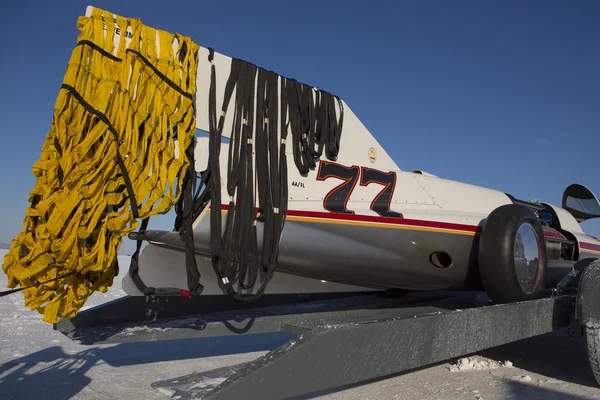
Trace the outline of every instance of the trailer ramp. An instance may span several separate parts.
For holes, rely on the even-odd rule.
[[[200,299],[127,297],[83,312],[73,319],[61,321],[54,327],[73,340],[85,344],[115,343],[130,341],[150,341],[273,332],[287,332],[295,336],[290,341],[251,362],[211,371],[204,371],[152,384],[155,389],[183,399],[230,399],[250,397],[264,399],[303,399],[337,391],[428,365],[463,356],[493,347],[539,335],[569,326],[573,309],[574,295],[554,295],[533,301],[491,306],[484,292],[412,293],[401,298],[386,298],[370,293],[299,298],[292,295],[265,295],[259,304],[222,303],[217,299],[207,299],[201,310],[197,303]],[[126,318],[135,322],[121,321]]]

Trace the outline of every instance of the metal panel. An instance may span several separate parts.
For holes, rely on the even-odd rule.
[[[241,368],[213,391],[199,398],[214,400],[219,399],[244,398],[251,392],[253,398],[268,399],[307,398],[336,391],[426,365],[465,355],[488,348],[531,337],[567,326],[571,298],[564,296],[524,303],[476,308],[468,310],[426,315],[404,319],[393,319],[362,324],[351,323],[321,326],[305,334]]]

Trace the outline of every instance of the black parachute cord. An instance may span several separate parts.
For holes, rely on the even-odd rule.
[[[194,192],[194,197],[193,195],[194,200],[199,199],[203,191],[203,187],[205,186],[205,181],[204,174],[202,174],[206,171],[196,171],[196,179],[197,183],[196,184],[196,188]]]
[[[144,296],[148,296],[153,295],[155,291],[155,287],[149,287],[144,283],[139,274],[139,256],[141,248],[143,241],[138,239],[136,245],[136,250],[131,257],[130,261],[129,274],[133,282],[137,288]],[[149,218],[146,218],[142,220],[138,233],[142,233],[147,229]]]
[[[269,99],[269,106],[268,113],[269,123],[268,127],[269,131],[269,143],[271,182],[269,189],[271,193],[273,212],[271,225],[269,230],[271,246],[267,254],[267,273],[272,273],[275,264],[277,260],[281,225],[281,213],[280,170],[280,166],[278,128],[278,109],[279,105],[278,84],[278,80],[277,75],[271,72],[268,76],[269,89],[268,93]]]
[[[327,112],[324,108],[324,104],[322,100],[322,94],[320,90],[316,90],[315,94],[316,98],[315,103],[315,110],[316,114],[314,124],[315,122],[315,128],[314,132],[315,138],[315,142],[317,146],[315,153],[316,158],[318,159],[322,156],[324,144],[327,139],[327,133],[329,131],[325,128],[327,123]]]
[[[324,92],[324,94],[328,102],[328,117],[330,120],[330,130],[326,145],[326,154],[328,158],[335,161],[338,155],[340,146],[341,134],[343,123],[344,111],[343,104],[339,98],[328,93]],[[339,106],[340,116],[338,119],[336,110]]]
[[[302,162],[304,166],[303,168],[305,172],[303,176],[307,176],[311,168],[308,151],[308,137],[309,125],[307,122],[306,114],[307,110],[306,101],[307,99],[304,94],[304,85],[300,83],[296,82],[296,92],[298,108],[298,132],[300,144]]]
[[[236,123],[233,129],[232,138],[235,138],[235,142],[230,142],[230,151],[232,145],[235,148],[230,152],[230,157],[229,162],[233,169],[228,172],[228,193],[230,197],[230,207],[235,207],[234,214],[228,214],[228,230],[226,230],[227,241],[224,246],[227,252],[227,256],[224,261],[225,265],[226,276],[232,284],[236,283],[239,278],[240,264],[240,258],[242,254],[242,238],[243,230],[240,226],[243,222],[245,206],[243,172],[244,172],[243,153],[245,150],[244,140],[246,135],[248,120],[247,99],[249,88],[250,72],[247,65],[243,64],[240,73],[240,78],[237,86],[235,116]],[[232,201],[235,194],[235,203]]]
[[[224,235],[222,241],[222,253],[220,263],[221,278],[226,278],[233,281],[235,280],[235,269],[231,266],[234,262],[234,254],[235,250],[231,244],[234,225],[234,219],[237,212],[234,202],[231,200],[229,203],[225,222]]]
[[[330,139],[330,133],[333,126],[332,124],[330,112],[332,105],[326,93],[320,90],[318,90],[316,94],[318,101],[315,106],[317,110],[318,114],[316,119],[315,142],[317,146],[316,150],[314,152],[315,162],[322,156],[324,147],[325,149]]]
[[[239,161],[239,147],[241,144],[241,132],[243,129],[243,121],[245,120],[244,109],[244,96],[246,89],[247,76],[246,65],[239,60],[232,60],[232,69],[234,64],[242,64],[237,85],[235,102],[233,123],[230,137],[227,178],[227,192],[229,196],[229,203],[228,207],[222,248],[223,254],[221,261],[221,269],[223,272],[223,276],[234,284],[236,280],[237,263],[239,248],[236,235],[237,221],[240,215],[238,207],[239,201],[234,203],[234,196],[239,184],[239,170],[240,166]]]
[[[77,271],[72,271],[72,272],[62,275],[58,276],[55,278],[46,281],[38,282],[35,284],[23,287],[8,290],[2,291],[0,291],[0,297],[2,297],[15,293],[28,289],[38,287],[42,285],[75,275],[79,275],[81,274]]]
[[[325,132],[322,139],[322,142],[325,149],[325,152],[328,157],[332,155],[332,150],[334,150],[336,146],[332,146],[332,141],[336,138],[333,131],[335,127],[336,122],[335,111],[335,105],[332,97],[326,92],[322,92],[321,95],[323,100],[322,103],[323,114],[321,118],[321,122],[323,125]]]
[[[141,248],[143,241],[138,239],[136,245],[136,250],[131,257],[129,272],[130,277],[137,288],[144,296],[162,295],[166,296],[175,295],[182,295],[181,289],[175,288],[157,288],[146,285],[139,275],[139,257]],[[149,218],[144,218],[140,226],[139,233],[143,232],[147,229]]]
[[[315,124],[316,116],[315,103],[313,93],[313,89],[305,84],[303,87],[303,93],[306,100],[306,118],[307,134],[308,148],[312,154],[315,146]],[[311,155],[311,169],[313,169],[314,161],[314,155]]]
[[[249,226],[252,222],[252,211],[253,205],[251,200],[248,196],[252,189],[251,185],[248,181],[248,174],[251,170],[248,161],[248,153],[252,151],[252,144],[248,142],[248,135],[249,127],[245,126],[240,160],[241,164],[240,168],[242,176],[238,188],[237,199],[236,229],[237,231],[235,247],[237,251],[237,281],[243,289],[251,288],[254,282],[245,283],[246,277],[249,267],[249,263],[251,247],[250,248]]]
[[[287,214],[288,204],[288,182],[287,159],[286,153],[288,132],[289,122],[286,117],[287,117],[288,102],[287,99],[287,90],[285,89],[286,79],[281,76],[281,85],[280,108],[281,112],[280,119],[280,139],[281,137],[280,146],[280,159],[279,163],[280,167],[280,211],[283,217],[281,230],[285,224],[285,218]]]
[[[197,266],[193,229],[193,196],[196,178],[194,155],[195,142],[193,139],[186,150],[189,163],[182,187],[182,195],[183,199],[182,212],[182,225],[180,231],[180,237],[185,246],[186,266],[188,289],[192,295],[200,295],[204,288],[200,282],[201,276]]]
[[[210,172],[210,168],[205,169],[207,170],[201,172],[197,172],[197,176],[196,177],[197,181],[196,188],[193,198],[194,202],[194,219],[197,217],[196,212],[198,208],[202,203],[202,199],[206,192],[207,186],[206,184],[208,175]]]
[[[210,224],[211,228],[211,256],[214,269],[219,279],[221,279],[220,259],[221,255],[221,231],[222,227],[221,212],[220,166],[219,168],[220,140],[219,131],[216,120],[216,73],[214,63],[214,50],[209,49],[209,55],[208,59],[211,64],[211,80],[209,88],[209,167],[211,174],[209,182],[210,186],[211,202]],[[220,124],[223,117],[221,117]]]
[[[252,232],[256,227],[256,213],[255,208],[256,200],[254,197],[254,160],[253,156],[254,140],[253,136],[254,132],[256,109],[255,99],[256,95],[254,82],[258,74],[258,68],[252,65],[251,72],[251,82],[250,89],[248,93],[248,126],[246,140],[246,167],[245,204],[244,225],[243,240],[245,249],[243,263],[245,269],[250,271],[250,276],[247,281],[242,287],[249,289],[253,287],[256,281],[258,268],[258,247],[257,236]]]
[[[309,164],[309,169],[314,170],[316,166],[316,162],[318,158],[318,154],[315,149],[316,133],[316,122],[318,113],[315,107],[315,97],[313,88],[307,85],[304,85],[304,97],[306,100],[307,108],[306,112],[307,130],[307,141],[308,143],[307,148]]]
[[[224,246],[227,252],[227,256],[224,261],[225,265],[224,269],[227,277],[231,284],[236,283],[239,278],[239,260],[241,252],[240,245],[239,222],[243,215],[243,200],[241,199],[243,188],[243,184],[241,175],[243,166],[242,153],[244,132],[247,121],[245,105],[245,101],[247,89],[247,65],[239,60],[235,60],[231,63],[239,63],[241,67],[236,92],[234,115],[234,122],[231,133],[229,149],[227,184],[228,195],[230,196],[230,208],[234,208],[233,214],[228,214],[228,218],[229,228],[226,232],[227,241]]]
[[[252,70],[252,79],[248,80],[251,89],[248,94],[247,102],[248,112],[248,127],[246,139],[247,147],[246,153],[247,157],[246,182],[245,191],[240,192],[240,196],[245,196],[246,201],[241,201],[238,207],[243,207],[241,222],[244,228],[242,241],[240,246],[243,256],[240,260],[240,272],[239,286],[244,289],[250,289],[254,287],[258,274],[259,264],[257,235],[256,232],[256,214],[254,210],[254,186],[252,183],[254,173],[252,167],[253,160],[252,155],[252,142],[248,141],[252,136],[252,128],[254,124],[254,82],[257,70],[255,66],[251,66]],[[257,131],[255,141],[257,144],[261,135],[264,93],[264,85],[263,83],[264,71],[258,69],[258,80],[256,112],[257,119],[256,126]],[[252,301],[257,298],[257,294],[243,295],[238,293],[234,293],[233,288],[227,287],[228,291],[236,301]],[[261,154],[261,147],[256,151]],[[259,295],[264,289],[258,291]],[[257,158],[257,164],[260,164]]]
[[[272,185],[267,181],[267,185],[258,185],[259,195],[265,194],[267,203],[271,203],[266,206],[261,208],[264,213],[265,221],[263,233],[265,236],[263,243],[271,243],[271,250],[267,249],[266,256],[262,261],[266,268],[264,272],[264,279],[259,287],[253,294],[243,295],[235,292],[230,284],[225,285],[227,292],[235,301],[242,302],[248,302],[253,301],[262,295],[273,276],[275,264],[272,260],[276,259],[278,246],[272,246],[273,239],[278,238],[281,230],[276,228],[283,226],[277,223],[282,218],[275,218],[273,211],[272,196],[268,193]],[[271,132],[268,125],[264,130],[262,118],[266,115],[263,104],[264,98],[259,94],[257,97],[257,111],[256,113],[258,120],[256,124],[257,128],[257,135],[255,139],[256,149],[256,160],[258,172],[257,179],[261,176],[260,170],[269,171],[269,165],[265,165],[266,156],[262,156],[264,148],[260,143],[259,134],[263,136]],[[255,261],[259,261],[256,256],[258,249],[256,238],[256,226],[253,222],[252,230],[252,234],[255,239],[252,242],[253,251],[252,256]],[[280,169],[283,164],[285,175],[279,170],[280,178],[287,184],[287,173],[285,167],[285,162],[280,162]],[[285,158],[285,141],[287,137],[287,133],[282,133],[283,141],[280,146],[283,151],[279,156]],[[287,208],[287,185],[279,188],[285,195],[285,208]],[[258,81],[259,85],[262,89],[264,71]],[[271,116],[268,114],[269,122],[271,122]],[[282,110],[284,115],[287,110]],[[275,135],[277,132],[275,124]],[[263,255],[265,249],[263,244]],[[275,223],[275,230],[272,229]],[[285,85],[281,85],[283,90]],[[263,93],[259,88],[259,93]],[[277,112],[276,109],[270,111]],[[263,111],[259,111],[262,107]]]
[[[242,155],[243,153],[242,172],[243,176],[241,184],[239,188],[240,192],[238,197],[241,214],[239,221],[239,248],[240,252],[239,263],[239,284],[242,289],[250,289],[255,285],[257,265],[254,250],[258,243],[254,243],[255,237],[252,233],[253,226],[256,221],[253,176],[254,176],[253,159],[253,133],[255,121],[255,85],[254,83],[258,73],[258,69],[256,66],[249,64],[249,69],[248,88],[246,96],[247,124],[243,127],[245,128],[242,142]]]
[[[233,91],[237,83],[239,72],[239,63],[232,63],[229,79],[227,80],[221,113],[217,124],[216,85],[216,70],[214,64],[214,50],[209,48],[209,54],[208,59],[211,64],[211,80],[209,88],[209,164],[210,176],[207,184],[210,195],[211,207],[210,219],[211,233],[211,258],[214,270],[219,280],[222,280],[221,256],[222,246],[222,231],[221,198],[220,165],[219,159],[221,144],[221,136],[228,107]]]
[[[271,126],[269,118],[270,114],[269,109],[269,95],[270,91],[268,73],[267,71],[263,71],[263,79],[265,87],[265,91],[263,111],[263,137],[259,144],[263,148],[264,154],[264,162],[261,167],[263,172],[267,178],[263,187],[259,189],[263,194],[264,202],[262,207],[264,215],[263,234],[263,246],[261,260],[263,272],[269,270],[273,244],[273,230],[274,208],[272,192],[273,183],[271,150],[270,146]]]
[[[255,114],[258,119],[256,125],[257,135],[254,140],[256,168],[256,185],[252,185],[251,157],[245,159],[243,153],[250,154],[251,145],[246,151],[238,146],[233,150],[240,151],[238,191],[235,212],[241,213],[236,220],[235,235],[241,244],[239,256],[238,270],[257,261],[266,267],[265,279],[253,294],[243,295],[235,291],[231,282],[226,279],[222,280],[229,295],[236,301],[252,301],[261,295],[272,277],[278,254],[278,245],[285,222],[288,198],[286,146],[288,127],[293,131],[290,143],[293,147],[295,159],[299,172],[306,176],[310,168],[310,163],[315,164],[324,146],[329,155],[337,155],[341,125],[335,116],[335,107],[326,107],[327,98],[321,99],[321,93],[316,93],[317,99],[309,99],[313,94],[312,89],[297,82],[290,83],[282,78],[281,110],[282,114],[281,126],[283,139],[279,144],[279,153],[273,146],[271,124],[264,125],[265,116],[272,123],[273,118],[269,108],[272,104],[270,92],[266,93],[267,99],[257,93],[256,113],[246,113],[246,109],[252,104],[252,99],[244,103],[244,115]],[[259,260],[257,245],[255,220],[246,217],[247,206],[251,203],[241,201],[253,195],[253,187],[257,188],[259,199],[266,198],[260,204],[264,222],[263,259]],[[251,235],[254,239],[248,243],[245,232],[248,222],[252,222]],[[217,134],[211,137],[221,139],[223,115],[217,128]],[[273,193],[273,179],[278,176],[279,193]],[[248,281],[241,279],[244,284],[251,285],[252,269],[248,269]],[[228,83],[232,82],[235,67],[232,62],[232,71]],[[241,146],[247,145],[244,141],[245,135],[241,135]],[[247,264],[247,257],[249,247],[251,263]],[[337,132],[331,134],[331,127],[338,128]],[[289,113],[287,120],[282,116]],[[241,86],[239,78],[235,83]],[[274,207],[280,212],[274,213]],[[264,79],[259,79],[260,86]],[[216,186],[211,186],[212,191]],[[231,206],[229,212],[233,211]]]
[[[153,293],[154,289],[147,286],[143,281],[139,275],[139,256],[143,240],[136,240],[136,250],[131,257],[130,261],[129,274],[133,282],[140,292],[145,295],[148,295],[148,293]],[[142,220],[138,233],[141,233],[147,229],[149,218],[147,218]]]
[[[312,118],[314,113],[312,109],[314,107],[313,94],[312,88],[307,85],[300,84],[299,99],[300,108],[302,111],[302,124],[301,131],[303,132],[302,139],[302,143],[305,161],[309,170],[314,170],[316,166],[316,153],[314,150],[314,135]]]
[[[271,186],[271,180],[269,167],[268,128],[266,119],[267,117],[267,112],[266,108],[267,104],[265,100],[267,88],[267,71],[261,68],[259,71],[258,81],[257,112],[255,155],[257,174],[257,180],[259,199],[259,209],[261,213],[261,220],[264,221],[263,226],[263,246],[261,260],[262,265],[267,261],[270,247],[269,232],[271,228],[271,216],[273,212],[271,195],[269,191]]]
[[[295,164],[300,174],[305,177],[307,176],[309,170],[306,165],[302,142],[302,134],[300,122],[300,114],[298,100],[298,82],[292,79],[288,79],[286,84],[289,116],[289,123],[291,128],[292,140],[292,146]]]
[[[195,198],[194,203],[194,210],[193,219],[196,220],[200,215],[204,209],[206,204],[210,198],[210,188],[209,184],[211,171],[209,167],[202,175],[201,184],[204,188],[197,198]]]
[[[227,190],[230,197],[234,195],[235,189],[240,181],[238,176],[240,162],[239,159],[240,155],[241,137],[243,127],[244,113],[244,90],[246,89],[244,85],[246,77],[245,65],[241,65],[237,87],[234,108],[234,115],[229,146],[228,166],[227,175]],[[238,60],[232,60],[232,69],[234,63],[236,64],[241,62]]]
[[[278,132],[279,112],[278,76],[272,72],[268,72],[268,89],[266,94],[268,98],[268,109],[267,111],[268,119],[270,157],[271,185],[270,189],[271,191],[273,207],[279,210],[280,204],[280,177]]]
[[[328,132],[325,142],[326,150],[326,154],[328,158],[333,160],[337,159],[337,153],[336,136],[335,131],[337,122],[336,111],[336,105],[333,97],[329,93],[325,93],[326,103],[327,104],[326,111],[327,128]]]
[[[193,217],[194,221],[199,217],[203,210],[210,193],[208,182],[210,179],[210,168],[207,168],[200,176],[200,181],[198,184],[198,190],[194,196],[194,206]]]
[[[221,242],[221,251],[222,253],[217,265],[218,271],[216,271],[220,279],[235,280],[235,269],[233,265],[235,261],[235,249],[231,244],[232,238],[234,231],[234,218],[237,212],[233,197],[231,193],[235,192],[236,182],[232,188],[227,188],[228,195],[230,196],[226,215],[225,228],[220,238]],[[232,127],[232,137],[234,134],[235,124],[239,125],[242,119],[240,115],[243,111],[242,105],[238,100],[241,85],[244,81],[243,70],[243,61],[236,59],[232,59],[231,70],[230,76],[226,85],[221,116],[219,120],[218,131],[219,148],[225,121],[227,110],[235,88],[237,93],[235,102],[236,106],[234,110],[234,124]],[[221,207],[219,202],[217,213],[219,214],[219,221],[222,221]],[[230,142],[230,157],[228,160],[228,168],[233,150]],[[238,180],[234,175],[230,181]],[[229,170],[228,172],[228,182],[229,180]]]
[[[291,131],[290,146],[292,150],[294,162],[296,166],[300,173],[302,173],[301,169],[301,165],[299,162],[300,158],[299,155],[300,149],[297,144],[295,133],[296,132],[295,127],[296,126],[294,118],[295,110],[294,112],[295,101],[294,103],[293,87],[294,83],[293,80],[285,78],[286,107],[288,115],[287,116],[287,124]]]
[[[265,82],[264,75],[266,71],[259,67],[258,72],[256,106],[255,114],[257,119],[254,143],[255,147],[255,154],[256,182],[258,194],[258,210],[260,214],[260,221],[264,221],[267,207],[267,193],[265,189],[268,187],[269,173],[266,165],[268,156],[267,151],[267,142],[265,139],[265,128],[264,124],[265,112]]]
[[[245,123],[243,126],[243,131],[241,147],[241,154],[243,154],[243,160],[240,165],[240,184],[238,188],[238,207],[240,207],[240,214],[237,223],[237,244],[238,256],[237,260],[238,264],[239,284],[241,288],[246,289],[253,287],[254,283],[254,277],[253,270],[255,267],[251,264],[252,256],[251,230],[254,219],[253,166],[252,156],[253,140],[254,118],[255,81],[258,73],[258,69],[254,64],[247,63],[247,85],[245,85],[244,99],[245,113]],[[246,281],[248,271],[251,277]]]
[[[229,146],[227,166],[227,192],[231,197],[235,191],[235,187],[237,184],[237,171],[239,162],[237,148],[239,145],[239,141],[238,132],[241,131],[241,121],[242,119],[240,114],[242,113],[241,107],[238,103],[239,92],[240,88],[238,86],[236,100],[234,104],[232,126]]]

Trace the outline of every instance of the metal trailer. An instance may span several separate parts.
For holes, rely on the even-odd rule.
[[[101,344],[134,341],[153,341],[273,332],[286,332],[294,335],[293,339],[252,362],[202,373],[197,373],[153,384],[153,388],[168,388],[174,396],[184,399],[228,399],[253,397],[263,399],[302,399],[333,392],[381,379],[400,373],[568,327],[586,334],[590,365],[598,381],[600,350],[600,261],[585,261],[577,264],[575,269],[555,288],[546,292],[543,298],[526,302],[491,305],[485,292],[419,292],[397,297],[371,293],[352,293],[308,295],[265,295],[254,303],[235,303],[225,296],[175,297],[126,297],[82,312],[72,319],[59,321],[55,328],[73,340],[85,344]]]

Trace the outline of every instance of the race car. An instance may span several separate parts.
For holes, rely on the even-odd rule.
[[[600,241],[584,233],[579,223],[588,219],[600,217],[600,204],[593,192],[579,184],[570,185],[564,192],[562,206],[518,200],[507,193],[445,179],[421,170],[403,172],[343,100],[338,100],[333,118],[343,119],[337,155],[331,158],[326,152],[315,160],[314,170],[289,167],[286,172],[288,193],[284,227],[281,232],[273,276],[264,268],[265,293],[362,291],[367,290],[402,291],[485,289],[494,302],[510,302],[536,298],[546,286],[556,285],[578,260],[600,257]],[[215,104],[222,104],[219,136],[197,138],[194,157],[196,171],[203,176],[204,189],[196,201],[194,227],[194,247],[205,294],[231,294],[231,284],[216,267],[211,231],[221,232],[221,223],[232,222],[244,203],[234,200],[230,186],[232,154],[241,154],[239,134],[243,127],[234,125],[240,116],[228,110],[227,84],[231,85],[233,72],[249,64],[200,47],[197,88],[214,88]],[[141,254],[133,276],[126,276],[123,286],[129,295],[142,295],[146,287],[170,287],[186,289],[188,280],[184,251],[186,246],[176,231],[147,231],[129,236],[150,242]],[[197,90],[197,128],[209,132],[211,115],[216,119],[216,110],[210,110],[210,94]],[[255,194],[252,206],[258,211],[255,220],[257,254],[261,254],[266,239],[260,194]],[[246,275],[233,275],[240,292],[251,294],[264,290],[253,284],[261,277],[252,276],[249,284],[240,283]],[[218,140],[221,147],[217,164],[212,165],[212,176],[220,176],[220,189],[210,180],[211,160],[215,161],[214,144]],[[285,147],[287,158],[298,160],[297,149],[307,147],[301,143],[298,147]],[[256,127],[251,147],[255,165],[259,162]],[[243,83],[238,79],[236,90],[241,91]],[[221,215],[222,220],[211,219],[211,214]],[[313,95],[316,99],[320,91],[312,88]],[[221,196],[213,197],[215,190],[219,190]],[[281,118],[276,131],[282,129]]]
[[[536,298],[547,287],[557,284],[580,260],[600,257],[600,241],[584,233],[579,223],[600,216],[600,202],[584,185],[573,184],[565,190],[561,206],[519,200],[507,193],[449,180],[421,170],[403,171],[342,99],[328,92],[196,44],[190,37],[163,31],[101,9],[89,7],[77,24],[81,31],[57,98],[53,123],[33,172],[37,178],[21,233],[13,240],[2,267],[12,288],[25,291],[25,304],[44,314],[47,323],[75,315],[94,291],[107,291],[119,269],[116,255],[125,234],[138,243],[122,287],[132,296],[224,294],[238,301],[252,301],[264,293],[305,293],[379,291],[401,294],[410,291],[485,289],[494,302],[511,302]],[[148,231],[149,218],[176,209],[173,231]]]

